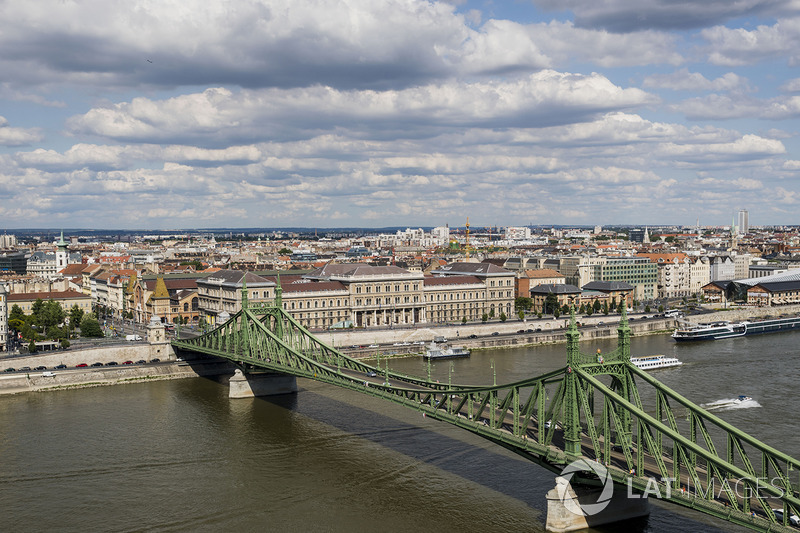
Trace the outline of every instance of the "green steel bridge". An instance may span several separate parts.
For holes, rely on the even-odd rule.
[[[315,380],[391,401],[470,431],[558,474],[579,459],[604,465],[615,486],[690,508],[757,531],[797,531],[790,520],[800,515],[800,462],[717,417],[637,368],[631,361],[629,321],[623,312],[618,329],[618,347],[609,354],[581,354],[574,312],[567,333],[567,359],[564,368],[514,383],[488,386],[454,385],[396,373],[379,368],[349,357],[320,341],[282,309],[280,285],[273,305],[249,305],[243,290],[243,308],[225,323],[198,337],[172,341],[173,348],[228,359],[241,367],[244,373],[271,372]],[[588,484],[600,484],[589,472],[581,480]]]

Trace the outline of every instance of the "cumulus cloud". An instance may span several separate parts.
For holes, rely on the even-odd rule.
[[[355,132],[370,126],[374,128],[369,135],[427,136],[447,128],[480,127],[538,127],[591,120],[606,111],[638,107],[656,101],[653,97],[638,89],[617,87],[600,74],[578,75],[546,70],[518,80],[474,83],[455,82],[411,88],[398,91],[340,91],[328,87],[288,90],[273,89],[232,91],[223,88],[209,89],[203,92],[157,101],[141,97],[105,108],[97,108],[69,120],[67,126],[73,134],[94,135],[122,141],[175,142],[188,141],[238,144],[281,137],[305,138],[326,130],[348,129]]]
[[[702,30],[701,35],[707,42],[709,63],[726,66],[739,66],[752,64],[764,60],[771,60],[777,57],[787,57],[791,65],[796,65],[800,59],[800,17],[781,19],[771,26],[760,25],[755,30],[749,30],[742,28],[728,28],[724,26],[717,26]]]
[[[746,89],[748,84],[747,80],[732,72],[727,73],[720,77],[710,80],[698,72],[690,72],[686,67],[669,74],[654,74],[645,78],[643,82],[643,87],[687,91],[729,91]]]
[[[11,127],[5,117],[0,116],[0,146],[19,146],[28,145],[42,140],[43,136],[38,128],[23,128]]]
[[[533,0],[536,5],[553,11],[568,10],[574,13],[576,25],[583,27],[598,27],[621,33],[645,29],[676,30],[685,30],[723,23],[732,19],[745,16],[773,16],[779,14],[797,14],[800,10],[796,3],[791,0],[710,0],[702,2],[663,0],[639,0],[634,4],[627,0],[610,0],[599,2],[592,0]]]
[[[731,119],[749,117],[778,120],[797,118],[800,114],[800,95],[783,95],[775,98],[762,100],[739,94],[723,95],[713,94],[702,97],[691,98],[670,106],[673,110],[684,113],[688,117],[692,119]]]

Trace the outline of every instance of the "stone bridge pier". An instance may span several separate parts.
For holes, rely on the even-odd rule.
[[[244,374],[240,369],[236,369],[234,374],[229,381],[229,398],[247,398],[294,393],[298,391],[296,380],[295,376],[277,373],[260,372]]]

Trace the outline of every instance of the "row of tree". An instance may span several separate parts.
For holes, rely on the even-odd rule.
[[[86,313],[78,305],[74,305],[67,314],[58,301],[37,299],[32,306],[30,314],[25,314],[17,304],[13,305],[9,314],[9,328],[14,338],[20,338],[28,342],[30,351],[36,351],[35,343],[47,340],[59,340],[63,348],[70,346],[69,339],[75,337],[75,330],[79,329],[81,337],[102,337],[103,333],[96,316],[92,313]]]

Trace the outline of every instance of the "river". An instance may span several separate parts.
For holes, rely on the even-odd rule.
[[[301,390],[296,395],[229,401],[226,387],[206,378],[176,380],[0,397],[0,514],[5,532],[104,531],[116,532],[173,531],[472,532],[544,531],[545,493],[554,486],[553,474],[475,436],[392,403],[307,380],[297,380]],[[696,402],[707,404],[745,394],[755,398],[746,408],[714,411],[720,416],[791,456],[800,457],[800,442],[794,432],[800,424],[800,396],[793,394],[800,379],[796,358],[800,331],[711,342],[677,344],[665,335],[632,338],[632,355],[664,354],[679,357],[685,365],[653,372],[657,378]],[[490,384],[494,360],[498,383],[515,381],[565,365],[565,344],[476,352],[469,358],[452,361],[453,383]],[[657,503],[649,517],[626,524],[626,531],[658,532],[731,531],[732,526],[689,510]],[[420,358],[390,359],[390,370],[424,376],[428,370]],[[584,353],[614,350],[615,340],[581,344]],[[447,381],[451,363],[439,362],[431,370],[438,380]]]

